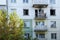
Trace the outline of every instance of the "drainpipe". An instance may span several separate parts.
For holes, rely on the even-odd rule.
[[[8,16],[9,18],[8,11],[8,0],[6,0],[6,4],[7,12],[7,23],[8,21]]]

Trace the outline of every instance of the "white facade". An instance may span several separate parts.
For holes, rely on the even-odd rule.
[[[7,5],[6,7],[7,3],[6,5],[6,0],[2,0],[4,1],[0,0],[0,9],[7,9]]]
[[[34,38],[36,37],[36,32],[34,31],[36,26],[36,21],[39,21],[39,22],[44,21],[45,26],[46,25],[47,28],[47,31],[45,31],[41,33],[45,33],[45,38],[42,38],[41,40],[47,39],[46,40],[60,40],[60,18],[59,17],[60,17],[60,0],[55,0],[55,2],[53,1],[53,2],[50,2],[51,0],[39,0],[37,1],[37,0],[28,0],[28,3],[24,3],[23,0],[16,0],[16,2],[11,2],[11,0],[8,0],[8,5],[7,6],[8,6],[8,11],[10,13],[12,12],[12,9],[16,11],[18,15],[21,19],[24,19],[24,20],[29,20],[29,21],[32,20],[31,24],[32,26],[29,26],[32,27],[32,30],[33,32],[30,33],[34,36],[32,36]],[[43,20],[40,20],[40,19],[39,20],[35,20],[35,10],[37,9],[38,10],[42,8],[39,8],[37,7],[35,8],[35,7],[33,7],[34,4],[36,4],[38,7],[39,5],[42,6],[42,5],[44,6],[44,5],[46,6],[47,5],[47,7],[43,8],[42,9],[44,10],[44,13],[46,13],[47,18]],[[51,28],[51,23],[52,21],[56,21],[56,27],[55,28]],[[23,15],[23,9],[28,9],[29,11],[28,13],[29,15]],[[55,15],[50,15],[50,9],[54,9],[55,10]],[[56,37],[55,37],[56,39],[53,38],[53,39],[51,38],[51,33],[56,33]],[[6,5],[6,1],[4,2],[0,0],[0,3],[1,5]],[[40,28],[40,26],[38,28]],[[41,32],[41,31],[38,31]],[[45,4],[47,4],[45,5]],[[41,4],[41,5],[40,4]],[[27,29],[28,30],[28,29]],[[40,33],[39,33],[40,34]]]

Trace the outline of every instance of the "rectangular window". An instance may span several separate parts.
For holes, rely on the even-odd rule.
[[[45,38],[45,34],[36,34],[36,37],[39,38]]]
[[[28,13],[28,9],[23,9],[24,16],[25,15],[30,15]]]
[[[38,10],[35,10],[35,17],[38,17]]]
[[[26,0],[26,3],[28,3],[28,0]]]
[[[45,38],[45,34],[39,34],[39,38]]]
[[[50,4],[55,4],[55,0],[50,0]]]
[[[30,21],[24,21],[24,27],[30,27]]]
[[[12,14],[14,12],[16,12],[16,9],[11,9]]]
[[[11,0],[11,3],[16,3],[16,0]]]
[[[23,3],[28,3],[28,0],[23,0]]]
[[[23,0],[23,3],[25,3],[25,0]]]
[[[44,10],[42,9],[35,9],[35,17],[40,17],[44,14]]]
[[[56,14],[55,13],[55,9],[50,9],[50,14],[51,16],[55,16]]]
[[[57,37],[56,33],[51,33],[51,39],[56,39],[57,38],[56,35]]]
[[[51,28],[56,28],[56,21],[51,21]]]

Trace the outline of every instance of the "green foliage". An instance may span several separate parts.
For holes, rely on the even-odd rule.
[[[23,24],[24,26],[23,20],[19,18],[17,14],[14,12],[10,14],[8,18],[9,18],[7,21],[7,15],[6,11],[2,10],[0,10],[0,40],[24,40],[23,33],[24,35],[23,30]]]

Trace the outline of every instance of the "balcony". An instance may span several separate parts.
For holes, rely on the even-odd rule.
[[[35,15],[35,20],[45,20],[47,18],[45,13],[42,13],[38,15]]]
[[[33,0],[33,7],[38,8],[46,8],[48,5],[48,0]]]
[[[40,31],[44,32],[47,31],[47,26],[45,25],[42,26],[38,25],[34,28],[35,33],[36,32],[40,32]]]
[[[38,40],[48,40],[45,38],[38,38]]]
[[[0,4],[0,9],[4,9],[7,10],[7,7],[5,5],[1,6]]]

